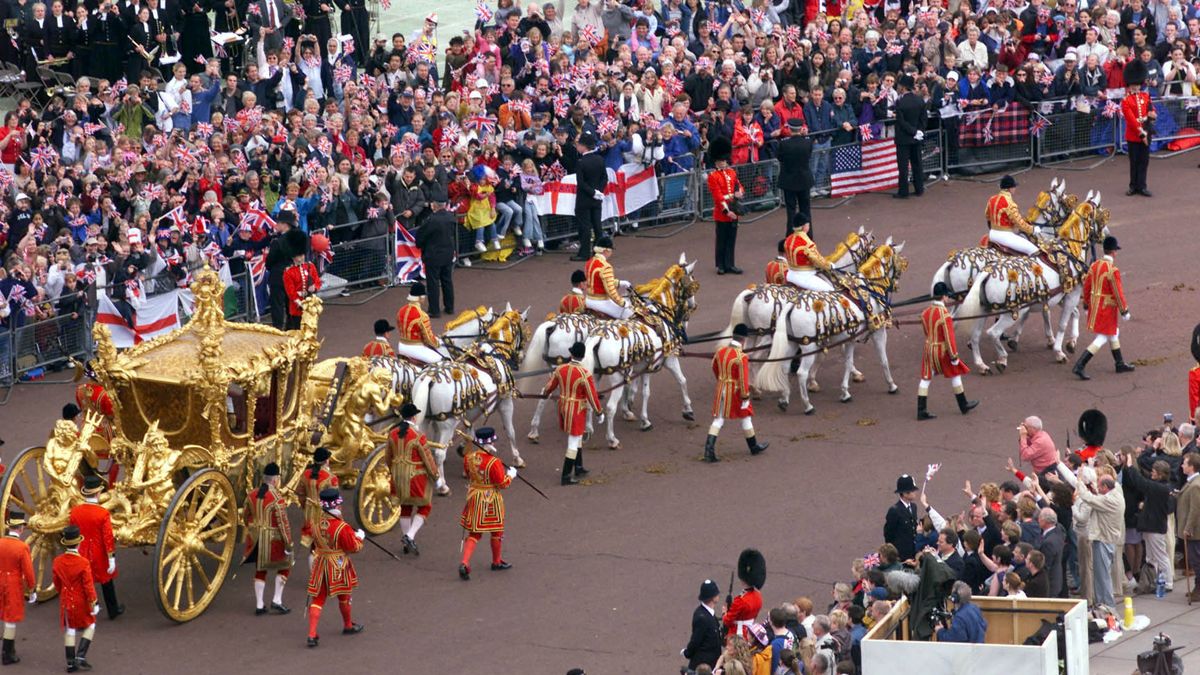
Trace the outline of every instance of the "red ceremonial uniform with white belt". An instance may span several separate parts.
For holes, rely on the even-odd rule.
[[[36,581],[29,546],[17,536],[9,534],[0,539],[0,621],[7,623],[17,623],[23,621],[25,614],[26,596],[35,589]]]
[[[395,352],[386,337],[377,337],[365,345],[362,351],[362,356],[367,358],[378,357],[395,357]]]
[[[505,523],[505,506],[500,490],[507,488],[512,481],[501,460],[482,450],[477,449],[464,457],[464,468],[468,476],[469,483],[466,501],[460,520],[461,526],[470,533],[503,532]]]
[[[89,561],[91,566],[91,574],[96,583],[104,584],[114,579],[117,573],[108,573],[109,557],[115,556],[115,541],[112,528],[111,516],[108,510],[101,505],[84,502],[70,509],[69,522],[79,527],[81,533],[84,538],[78,548],[79,554]]]
[[[752,587],[745,589],[730,605],[721,619],[727,635],[738,635],[744,638],[748,637],[749,626],[756,620],[762,608],[762,597],[760,591]]]
[[[258,488],[248,495],[243,517],[247,530],[243,553],[243,559],[248,561],[251,555],[255,556],[256,570],[289,569],[292,561],[289,551],[292,547],[292,536],[286,510],[287,502],[274,487],[268,487],[267,491],[260,498]]]
[[[1119,315],[1129,310],[1123,290],[1120,272],[1111,256],[1105,256],[1100,260],[1094,262],[1085,276],[1082,289],[1083,301],[1088,312],[1088,328],[1096,334],[1112,336],[1117,334]]]
[[[301,545],[308,546],[312,541],[313,524],[319,520],[323,513],[321,507],[319,499],[320,492],[324,489],[332,487],[338,487],[338,478],[326,469],[322,468],[314,479],[310,468],[305,469],[303,479],[297,489],[297,497],[303,505],[305,520],[301,530]]]
[[[323,512],[314,529],[314,560],[307,590],[309,596],[322,599],[329,596],[349,595],[358,584],[357,574],[353,562],[348,555],[359,552],[363,545],[356,535],[355,530],[338,517]]]
[[[753,416],[753,409],[750,403],[749,374],[749,359],[739,346],[731,344],[718,349],[712,360],[712,369],[717,378],[717,386],[714,398],[713,417],[739,419]]]
[[[943,303],[935,301],[921,313],[921,322],[925,337],[925,344],[922,357],[921,376],[922,380],[929,380],[937,373],[949,378],[969,373],[969,368],[958,357],[953,320]]]
[[[771,284],[785,284],[788,268],[786,259],[782,257],[778,257],[770,262],[766,265],[765,276],[766,283]]]
[[[80,554],[72,551],[68,551],[55,558],[52,567],[53,584],[59,596],[60,603],[60,626],[64,628],[85,629],[95,623],[93,610],[97,602],[91,563]]]
[[[738,221],[738,216],[727,209],[727,198],[737,193],[742,187],[734,169],[726,168],[712,171],[708,176],[707,181],[714,205],[713,218],[715,222],[734,222]]]
[[[310,294],[309,287],[314,287],[313,293],[321,288],[321,282],[316,269],[312,263],[304,263],[294,264],[285,270],[283,279],[285,291],[289,300],[288,309],[290,316],[301,316],[303,312],[301,301]]]
[[[601,407],[592,373],[575,360],[556,367],[544,391],[547,394],[559,389],[558,408],[560,429],[570,435],[579,436],[584,434],[586,427],[586,415],[589,408],[599,414]]]
[[[1144,144],[1148,141],[1142,134],[1142,129],[1150,110],[1151,100],[1149,94],[1144,91],[1139,91],[1135,93],[1127,93],[1121,103],[1121,110],[1125,123],[1125,141]]]

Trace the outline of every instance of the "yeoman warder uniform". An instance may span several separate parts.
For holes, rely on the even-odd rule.
[[[712,360],[712,368],[717,381],[713,405],[713,418],[705,443],[704,460],[711,463],[719,461],[715,451],[718,436],[726,419],[740,419],[747,445],[752,455],[757,455],[768,448],[769,443],[758,444],[753,424],[753,410],[750,399],[749,376],[749,359],[742,349],[742,341],[749,335],[746,324],[738,324],[734,327],[732,338],[729,344],[718,349]]]
[[[494,456],[496,435],[494,429],[486,426],[475,430],[475,444],[464,456],[464,467],[469,481],[466,501],[459,521],[464,530],[464,538],[462,556],[458,572],[461,579],[470,580],[470,560],[478,542],[484,533],[491,533],[492,570],[510,569],[512,565],[502,559],[501,552],[505,521],[505,508],[501,490],[506,489],[517,475],[516,467],[505,468],[503,462]]]
[[[577,483],[575,477],[588,474],[583,464],[581,447],[589,410],[597,414],[602,412],[593,375],[582,363],[586,346],[581,342],[576,342],[570,347],[571,361],[560,365],[556,368],[542,391],[543,397],[559,390],[558,409],[560,429],[568,435],[566,452],[561,477],[561,485],[571,485]]]
[[[329,597],[336,597],[343,622],[343,634],[354,634],[363,631],[363,625],[352,622],[351,609],[352,592],[358,584],[357,572],[349,555],[360,552],[365,535],[362,530],[355,530],[340,517],[341,496],[337,488],[326,488],[319,495],[322,512],[313,529],[314,559],[307,590],[309,598],[308,613],[309,622],[307,643],[310,648],[318,646],[319,637],[317,629],[324,605]]]
[[[962,382],[962,375],[968,373],[969,369],[960,359],[956,344],[953,320],[943,301],[948,292],[948,287],[942,282],[937,282],[933,290],[933,302],[921,313],[921,322],[925,337],[925,344],[922,357],[921,378],[918,389],[917,420],[933,419],[937,416],[927,411],[928,390],[934,375],[939,374],[950,379],[961,413],[966,414],[978,405],[978,401],[967,400]]]
[[[1134,371],[1136,367],[1124,361],[1119,340],[1118,318],[1129,319],[1131,315],[1125,296],[1120,272],[1115,263],[1115,252],[1121,249],[1116,238],[1109,236],[1103,240],[1103,257],[1092,264],[1084,278],[1082,292],[1083,303],[1088,315],[1088,328],[1097,335],[1075,364],[1072,372],[1079,378],[1085,380],[1091,379],[1084,370],[1091,359],[1106,343],[1110,345],[1116,372],[1121,373]]]
[[[264,604],[264,596],[268,571],[275,571],[274,594],[270,609],[279,614],[287,614],[291,609],[283,604],[282,596],[293,562],[293,542],[287,512],[287,502],[278,490],[280,471],[278,464],[271,462],[263,469],[263,483],[248,496],[242,520],[246,527],[246,538],[243,551],[243,561],[255,561],[254,585],[256,605],[255,615],[262,615],[268,611]]]

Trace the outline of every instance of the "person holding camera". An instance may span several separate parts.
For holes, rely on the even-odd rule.
[[[942,611],[935,611],[935,616],[939,617],[943,625],[937,632],[937,641],[942,642],[950,642],[983,644],[988,624],[978,606],[972,602],[972,593],[970,587],[962,581],[958,581],[953,584],[950,600],[956,606],[949,618]]]

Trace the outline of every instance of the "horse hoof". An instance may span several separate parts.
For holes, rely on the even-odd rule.
[[[866,379],[864,374],[856,371],[852,375],[852,381],[858,383],[865,382]]]
[[[778,401],[777,406],[781,412],[786,412],[789,405],[787,401]]]
[[[539,444],[539,435],[530,433],[526,438],[533,444]]]
[[[889,389],[887,393],[891,395],[897,394],[900,388],[895,384],[893,383]]]
[[[517,467],[515,468],[521,469],[526,468],[526,463],[523,459],[518,457],[515,461],[512,466]]]
[[[1055,349],[1055,343],[1053,339],[1048,339],[1046,348],[1049,349]]]
[[[620,441],[611,441],[608,445],[608,450],[620,450]]]
[[[640,428],[640,431],[645,432],[649,431],[653,429],[653,424],[649,422],[644,422]]]
[[[807,390],[811,393],[816,393],[821,391],[820,386],[818,382],[814,381],[807,382]]]
[[[841,404],[842,403],[848,403],[852,401],[852,395],[848,394],[844,394],[840,399]]]
[[[684,420],[690,421],[694,421],[695,417],[693,410],[686,410],[681,413]]]
[[[1074,354],[1076,349],[1076,342],[1068,342],[1065,347],[1067,353]]]
[[[446,497],[450,495],[451,491],[448,486],[439,487],[435,492],[436,495],[442,497]]]
[[[636,415],[632,412],[626,412],[622,415],[623,421],[634,421],[637,419]]]
[[[998,374],[1002,374],[1006,371],[1007,364],[1002,362],[997,361],[997,362],[992,363]]]
[[[1068,362],[1068,358],[1065,354],[1059,353],[1055,357],[1055,361],[1060,364]]]
[[[804,412],[805,415],[810,415],[814,414],[815,410],[815,406],[809,406]]]
[[[985,365],[979,367],[979,371],[981,376],[988,376],[992,374],[991,368]]]

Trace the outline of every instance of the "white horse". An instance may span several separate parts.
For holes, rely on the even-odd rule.
[[[678,263],[670,267],[663,276],[637,288],[630,300],[641,313],[638,318],[623,320],[601,319],[587,313],[558,314],[535,328],[519,372],[533,372],[542,367],[558,365],[570,359],[568,350],[576,341],[591,345],[595,336],[607,337],[599,367],[603,369],[597,382],[601,388],[641,376],[640,386],[632,389],[641,393],[641,430],[653,428],[648,416],[649,375],[665,367],[680,388],[683,419],[694,420],[694,413],[678,352],[686,322],[696,307],[695,296],[698,285],[691,274],[695,263],[688,263],[685,254],[681,254]],[[607,439],[610,448],[620,447],[612,428],[615,408],[620,405],[626,421],[640,419],[630,406],[622,384],[611,390],[607,405]],[[636,333],[622,358],[610,352],[614,332]],[[536,405],[528,438],[536,444],[540,436],[540,420],[548,399],[540,399]],[[654,337],[646,336],[642,330],[649,325]],[[640,364],[637,372],[630,368]],[[587,433],[591,432],[591,417]]]
[[[769,356],[755,378],[755,386],[762,392],[780,392],[779,407],[785,411],[790,401],[790,389],[788,381],[788,362],[798,356],[800,361],[797,376],[805,414],[812,414],[814,409],[805,386],[815,357],[833,343],[842,343],[845,354],[845,365],[841,386],[841,402],[849,402],[852,397],[849,390],[855,341],[860,334],[866,333],[875,344],[890,395],[899,390],[892,376],[886,350],[887,336],[886,328],[890,320],[890,295],[896,288],[896,282],[907,266],[907,261],[900,256],[904,243],[893,246],[890,237],[858,269],[858,273],[849,278],[848,290],[844,292],[829,292],[799,291],[797,302],[784,308],[776,324]]]
[[[1107,234],[1108,211],[1098,208],[1090,199],[1078,206],[1057,232],[1056,238],[1045,246],[1045,256],[1019,256],[1007,257],[986,266],[980,273],[958,309],[964,317],[974,317],[970,345],[976,367],[982,375],[992,371],[981,356],[980,342],[986,323],[985,313],[1003,312],[986,332],[998,354],[994,366],[1001,374],[1007,366],[1007,355],[1002,339],[1005,331],[1037,304],[1044,308],[1054,305],[1062,306],[1057,328],[1049,338],[1057,362],[1064,363],[1068,359],[1063,349],[1073,353],[1078,335],[1078,306],[1082,290],[1082,280],[1088,269],[1087,255],[1091,245],[1101,242]]]
[[[450,491],[445,479],[444,463],[447,448],[461,419],[471,426],[495,411],[499,411],[503,426],[509,437],[514,466],[521,467],[525,465],[517,449],[513,413],[516,390],[513,368],[519,362],[526,337],[526,311],[518,313],[510,307],[486,327],[484,336],[456,354],[454,359],[431,364],[422,368],[412,385],[411,400],[420,411],[416,421],[424,430],[433,448],[440,475],[437,484],[437,495],[448,495]]]
[[[799,289],[789,284],[765,284],[753,286],[738,293],[730,310],[730,322],[721,334],[725,339],[718,342],[718,346],[723,346],[737,324],[745,324],[749,330],[749,335],[743,342],[743,349],[748,353],[753,353],[758,345],[767,342],[762,339],[774,332],[776,321],[782,308],[795,302]],[[874,235],[860,226],[857,232],[851,231],[828,258],[833,269],[840,272],[851,271],[869,257],[874,243]],[[810,391],[819,391],[814,367],[807,385]],[[853,375],[855,382],[864,380],[862,373],[854,371]]]

